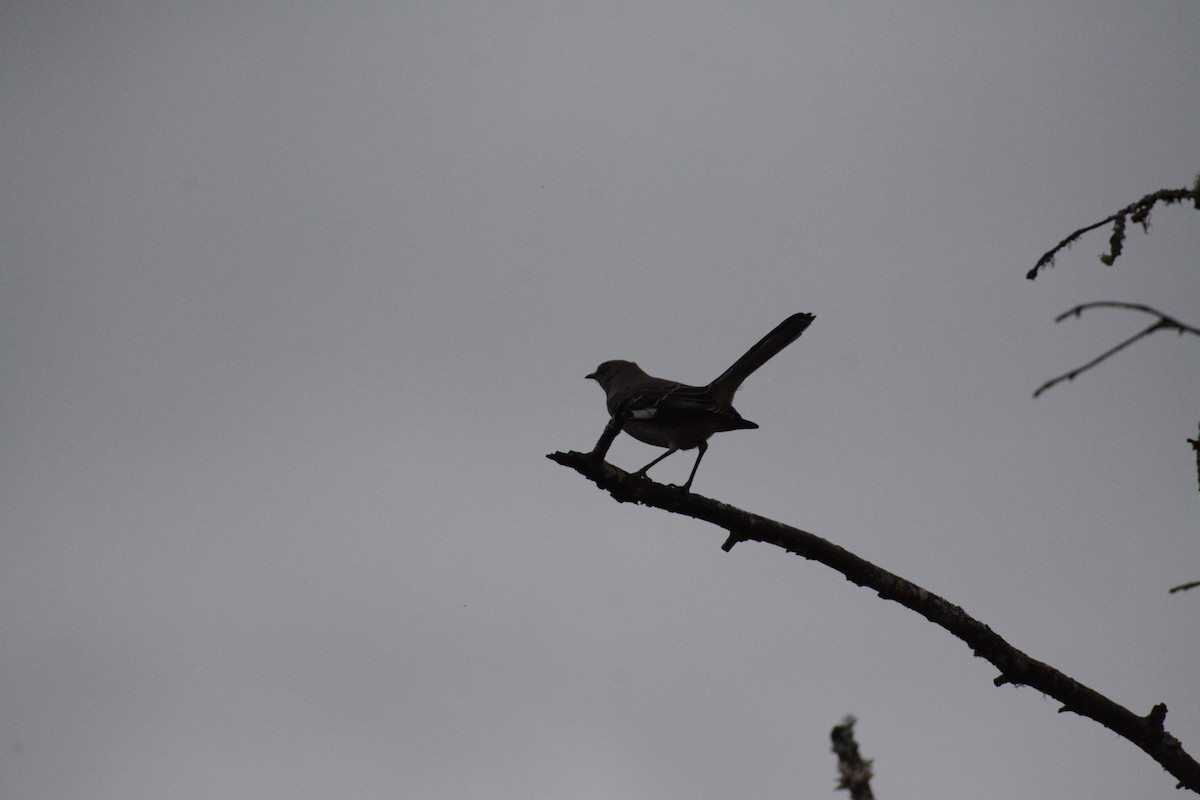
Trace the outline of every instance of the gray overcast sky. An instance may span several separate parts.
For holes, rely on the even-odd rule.
[[[829,727],[854,712],[881,798],[1176,798],[1173,781],[1137,749],[1032,691],[992,687],[995,671],[947,634],[820,567],[750,543],[723,554],[721,532],[661,512],[619,505],[543,454],[592,446],[605,422],[602,393],[582,377],[605,358],[628,358],[665,377],[705,383],[790,312],[815,312],[814,327],[744,386],[737,407],[762,429],[717,435],[696,480],[696,491],[804,527],[943,594],[1029,652],[1142,713],[1165,701],[1169,728],[1200,755],[1200,598],[1166,594],[1166,587],[1200,575],[1194,454],[1200,390],[1195,341],[1162,334],[1034,401],[1031,390],[1147,324],[1131,312],[1097,311],[1055,326],[1054,315],[1091,299],[1145,302],[1196,324],[1200,310],[1200,216],[1188,208],[1158,209],[1150,237],[1134,230],[1116,268],[1098,263],[1108,232],[1093,233],[1032,284],[1023,274],[1055,241],[1154,189],[1188,185],[1200,169],[1200,3],[535,3],[13,2],[0,11],[0,796],[11,798],[781,798],[833,796]],[[658,452],[623,438],[610,458],[634,469]],[[659,480],[682,480],[692,460],[685,454],[655,468]]]

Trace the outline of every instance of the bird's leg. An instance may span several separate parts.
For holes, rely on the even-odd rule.
[[[669,456],[678,451],[678,448],[672,448],[656,458],[648,464],[633,474],[638,477],[646,477],[646,474],[649,469]]]
[[[618,414],[611,417],[602,434],[590,454],[591,458],[602,462],[613,442],[622,429],[626,416],[623,414]]]
[[[690,488],[700,462],[707,449],[707,441],[701,441],[698,446],[698,455],[688,479],[682,488],[685,492],[690,492]]]

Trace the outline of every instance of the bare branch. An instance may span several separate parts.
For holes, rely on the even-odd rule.
[[[1077,306],[1058,316],[1055,321],[1060,322],[1073,316],[1078,317],[1087,309],[1100,307],[1123,308],[1135,310],[1157,317],[1157,321],[1137,334],[1127,339],[1083,365],[1046,382],[1032,394],[1035,398],[1052,387],[1064,381],[1071,381],[1080,374],[1090,369],[1135,342],[1160,330],[1175,329],[1181,334],[1188,333],[1200,336],[1200,329],[1184,324],[1165,314],[1145,305],[1115,301],[1097,301]]]
[[[851,715],[847,715],[842,722],[831,730],[832,750],[838,757],[839,780],[837,789],[849,791],[851,800],[874,800],[874,796],[869,782],[873,776],[873,760],[861,758],[854,736],[853,728],[857,720]]]
[[[1200,211],[1200,175],[1196,181],[1192,187],[1170,190],[1163,189],[1146,196],[1102,220],[1074,231],[1050,250],[1041,256],[1035,265],[1026,275],[1027,279],[1034,280],[1041,270],[1052,266],[1058,253],[1064,249],[1068,248],[1084,234],[1111,223],[1114,227],[1109,242],[1109,251],[1101,255],[1100,260],[1110,267],[1122,253],[1127,219],[1142,226],[1144,232],[1149,230],[1151,210],[1159,202],[1169,205],[1190,199]]]
[[[1178,585],[1169,589],[1169,593],[1175,593],[1189,590],[1200,586],[1200,581],[1193,581]]]
[[[1036,660],[1009,644],[989,627],[968,615],[959,607],[917,585],[883,569],[818,536],[784,524],[696,494],[634,476],[594,457],[590,453],[558,452],[547,455],[551,460],[576,470],[620,502],[634,502],[689,516],[715,525],[729,532],[723,547],[727,552],[740,541],[761,541],[838,570],[851,582],[874,590],[883,598],[897,602],[945,629],[968,645],[976,656],[986,659],[1001,671],[994,684],[1027,685],[1062,702],[1062,710],[1090,718],[1138,746],[1178,780],[1179,785],[1200,793],[1200,763],[1187,754],[1177,739],[1163,729],[1166,706],[1159,703],[1146,716],[1140,716],[1042,662]]]

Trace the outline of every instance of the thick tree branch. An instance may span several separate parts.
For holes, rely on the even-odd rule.
[[[849,791],[851,800],[874,800],[873,792],[870,786],[870,781],[873,776],[873,760],[861,758],[853,730],[856,720],[852,715],[848,715],[842,722],[831,730],[832,750],[838,757],[839,779],[837,789]]]
[[[1097,301],[1077,306],[1058,316],[1055,320],[1056,324],[1072,316],[1079,317],[1085,309],[1101,307],[1122,308],[1140,311],[1158,318],[1153,324],[1083,365],[1043,384],[1032,394],[1035,398],[1047,390],[1064,381],[1071,381],[1080,374],[1090,369],[1135,342],[1160,330],[1175,329],[1180,335],[1187,333],[1200,336],[1200,329],[1184,324],[1161,312],[1144,305],[1117,301]]]
[[[1050,250],[1041,256],[1035,265],[1026,275],[1027,279],[1034,280],[1041,269],[1053,266],[1056,255],[1062,250],[1068,248],[1084,234],[1111,223],[1113,227],[1108,252],[1100,256],[1100,260],[1110,267],[1122,253],[1127,219],[1141,225],[1144,231],[1148,230],[1152,208],[1161,201],[1165,206],[1190,199],[1200,211],[1200,175],[1192,187],[1170,190],[1163,189],[1146,196],[1102,220],[1074,231]]]
[[[620,502],[634,502],[689,516],[716,525],[729,533],[723,549],[727,551],[740,541],[761,541],[838,570],[853,583],[870,588],[884,598],[897,602],[945,629],[968,645],[976,656],[986,659],[1001,671],[994,683],[998,686],[1006,683],[1032,687],[1062,702],[1062,710],[1090,718],[1138,746],[1178,780],[1179,785],[1200,793],[1200,763],[1187,754],[1178,740],[1163,729],[1167,708],[1159,703],[1146,716],[1137,715],[1090,688],[1018,650],[985,625],[941,597],[875,565],[818,536],[697,494],[633,476],[595,457],[593,453],[559,452],[547,455],[551,460],[576,470]]]

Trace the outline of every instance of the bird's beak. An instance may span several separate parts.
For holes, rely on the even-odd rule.
[[[594,372],[585,376],[585,380],[586,379],[598,380],[597,374]]]

